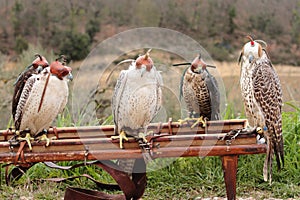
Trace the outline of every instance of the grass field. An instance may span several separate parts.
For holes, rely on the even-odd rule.
[[[283,86],[285,99],[283,118],[283,130],[285,150],[285,168],[278,172],[274,166],[273,181],[272,185],[263,181],[262,172],[262,168],[265,155],[260,155],[240,156],[239,161],[237,183],[237,196],[240,198],[269,199],[273,198],[288,199],[300,199],[300,110],[299,103],[300,95],[297,81],[300,77],[300,69],[289,66],[275,66],[279,74]],[[160,170],[148,172],[148,184],[143,199],[196,199],[217,197],[224,197],[226,193],[223,181],[223,173],[221,167],[221,160],[217,157],[210,157],[200,158],[197,157],[193,158],[178,158],[171,164]],[[95,185],[90,181],[84,178],[65,182],[67,183],[55,183],[41,180],[53,177],[68,177],[87,173],[91,175],[96,179],[105,182],[113,182],[112,178],[100,169],[93,166],[87,166],[68,171],[64,171],[47,168],[40,162],[33,167],[18,181],[11,186],[6,186],[4,176],[4,168],[1,168],[0,181],[0,199],[63,199],[64,193],[67,186],[75,186],[92,189],[97,189]],[[226,90],[227,102],[227,106],[223,113],[224,118],[243,118],[243,114],[242,107],[239,95],[239,87],[238,83],[239,67],[234,63],[221,63],[215,62],[218,67],[218,71],[222,76]],[[70,126],[74,125],[68,109],[65,112],[55,123],[59,126]],[[9,101],[12,89],[12,87],[8,88],[5,82],[1,80],[1,97],[5,97],[2,102]],[[7,124],[10,118],[9,111],[9,106],[3,106],[2,108],[7,110],[1,112],[2,120]],[[8,68],[2,68],[7,76],[12,73],[14,66],[5,65]],[[88,76],[76,83],[85,87],[84,82],[91,77],[87,75]],[[63,165],[68,165],[75,162],[62,162]],[[166,160],[157,159],[155,162],[166,162]],[[166,79],[165,82],[171,85],[171,80]],[[90,90],[87,90],[80,95],[88,94]],[[169,58],[164,58],[171,62],[173,61]],[[77,67],[81,63],[74,63]],[[154,51],[153,58],[156,55]]]

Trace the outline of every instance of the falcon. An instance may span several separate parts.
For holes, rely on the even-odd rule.
[[[180,98],[183,97],[188,109],[189,113],[189,118],[197,118],[196,122],[192,126],[193,129],[197,124],[201,123],[204,128],[207,120],[220,120],[220,94],[217,82],[213,75],[211,75],[207,69],[207,67],[215,67],[206,64],[201,57],[200,53],[193,61],[192,63],[183,63],[185,64],[189,64],[189,67],[186,68],[183,73],[180,85]],[[178,120],[181,122],[188,120],[186,119],[184,120]],[[175,64],[174,66],[182,65],[180,64]]]
[[[265,138],[267,146],[267,150],[265,162],[264,161],[263,176],[265,181],[269,180],[270,184],[272,180],[272,167],[273,157],[275,153],[278,171],[284,166],[284,151],[282,131],[282,91],[279,78],[273,66],[266,50],[261,44],[262,43],[266,46],[266,42],[259,40],[254,40],[249,36],[247,36],[250,41],[244,45],[239,58],[239,63],[241,66],[241,75],[240,80],[241,92],[244,103],[245,112],[250,126],[256,126],[261,128],[263,137]]]
[[[21,94],[15,111],[14,118],[16,133],[19,136],[17,140],[21,141],[23,140],[27,141],[30,151],[32,148],[30,141],[42,134],[41,140],[46,140],[46,146],[48,146],[50,140],[46,137],[47,130],[59,113],[62,112],[67,102],[69,92],[68,85],[68,80],[72,80],[71,68],[63,65],[62,63],[57,60],[50,64],[50,67],[46,67],[43,71],[38,74],[32,74],[27,80]],[[26,135],[25,138],[20,137]]]
[[[161,75],[156,69],[149,55],[150,50],[148,50],[146,54],[138,57],[137,59],[132,62],[127,70],[122,70],[117,81],[112,99],[112,109],[115,127],[115,136],[112,136],[112,139],[119,139],[120,148],[123,148],[123,140],[128,140],[127,135],[132,136],[139,141],[141,148],[147,143],[146,137],[147,135],[147,127],[158,112],[161,106],[162,93],[161,88],[163,84]]]
[[[42,56],[38,54],[35,54],[36,58],[22,73],[20,73],[17,79],[14,84],[15,88],[14,87],[14,92],[12,102],[12,111],[13,119],[15,119],[16,109],[17,111],[17,106],[19,102],[21,94],[28,78],[30,78],[33,74],[37,74],[39,73],[45,68],[49,66],[48,62],[45,57]]]

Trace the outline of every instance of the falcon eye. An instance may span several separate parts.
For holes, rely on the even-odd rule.
[[[36,79],[39,80],[39,78]]]

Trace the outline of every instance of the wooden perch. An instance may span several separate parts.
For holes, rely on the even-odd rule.
[[[199,126],[193,129],[190,128],[190,124],[181,125],[177,122],[172,122],[160,124],[152,123],[147,130],[155,132],[153,136],[148,136],[148,141],[151,143],[152,149],[153,158],[164,157],[193,156],[215,156],[234,154],[249,154],[257,152],[264,153],[266,147],[256,144],[256,134],[242,134],[231,140],[226,139],[226,134],[232,130],[245,128],[246,120],[227,120],[223,121],[209,121],[207,130]],[[70,160],[81,160],[85,159],[94,160],[103,160],[123,158],[138,158],[142,157],[142,153],[137,142],[134,138],[130,138],[129,141],[124,143],[124,149],[119,149],[119,141],[110,138],[114,133],[114,126],[107,126],[79,127],[49,128],[48,138],[58,136],[58,140],[52,140],[49,146],[45,148],[45,142],[32,141],[33,150],[30,152],[26,144],[23,150],[24,154],[23,159],[18,159],[18,163],[27,162],[61,161]],[[19,145],[11,145],[9,140],[13,135],[13,131],[2,130],[0,133],[0,162],[15,162]]]
[[[243,119],[216,121],[209,121],[205,129],[200,126],[192,129],[191,126],[194,122],[182,125],[170,119],[168,123],[153,123],[148,127],[148,131],[153,131],[153,135],[148,135],[147,140],[150,144],[150,153],[153,158],[178,157],[199,156],[221,156],[226,190],[228,199],[236,199],[236,177],[238,158],[239,155],[266,153],[266,144],[256,144],[256,138],[257,134],[254,129],[245,131],[247,120]],[[4,130],[0,131],[0,163],[13,163],[17,165],[25,165],[28,163],[33,163],[49,161],[110,160],[122,158],[143,158],[143,153],[134,137],[124,143],[124,149],[119,149],[119,141],[110,139],[114,134],[114,126],[75,127],[49,128],[48,138],[56,136],[58,140],[52,140],[49,146],[45,148],[45,142],[32,141],[33,150],[29,151],[27,144],[23,143],[24,145],[14,144],[9,141],[13,136],[13,130]],[[142,191],[139,197],[143,194],[143,189]]]

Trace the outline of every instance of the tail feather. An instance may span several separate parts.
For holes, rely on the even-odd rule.
[[[263,169],[263,173],[264,181],[268,181],[268,179],[271,184],[272,178],[272,164],[274,152],[273,149],[273,143],[269,140],[271,139],[267,138],[267,151],[265,160]]]
[[[275,136],[273,141],[275,154],[276,154],[276,160],[278,168],[278,170],[279,170],[284,167],[284,150],[283,141],[281,125],[281,120],[278,125],[277,123],[274,128],[273,126]]]
[[[275,156],[276,156],[277,168],[279,170],[281,170],[284,166],[284,155],[283,146],[283,142],[282,140],[280,141],[273,141]]]

